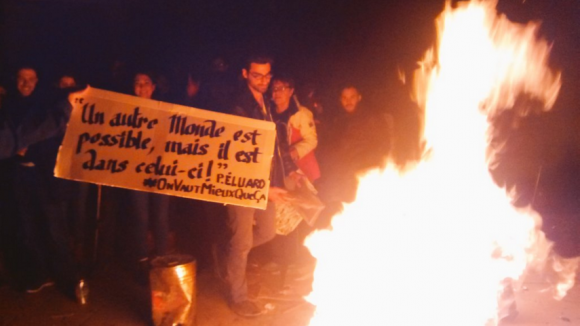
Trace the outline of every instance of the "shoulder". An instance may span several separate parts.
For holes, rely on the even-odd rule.
[[[238,104],[236,105],[235,105],[231,108],[229,113],[235,115],[244,117],[248,117],[248,113],[244,107]]]
[[[298,107],[295,113],[291,115],[289,121],[292,125],[296,126],[304,124],[310,122],[308,121],[313,121],[313,115],[311,111],[307,108],[303,106],[298,106]]]
[[[312,111],[307,108],[303,106],[298,106],[298,110],[295,116],[300,116],[298,117],[309,119],[313,119],[313,115]]]
[[[232,105],[229,113],[240,116],[244,116],[246,117],[250,115],[250,110],[253,105],[253,100],[247,89],[240,88],[236,94],[231,104]]]
[[[299,106],[297,111],[290,119],[289,123],[296,128],[301,129],[305,128],[310,129],[315,128],[315,124],[313,114],[309,109],[303,106]]]

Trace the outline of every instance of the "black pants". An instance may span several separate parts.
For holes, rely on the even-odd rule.
[[[17,218],[15,225],[19,234],[17,241],[21,242],[21,250],[18,254],[21,265],[24,283],[33,283],[42,281],[48,278],[54,278],[61,284],[73,283],[78,277],[77,268],[70,245],[72,238],[67,217],[66,210],[69,203],[64,199],[54,198],[46,182],[34,167],[16,166],[14,170],[13,188],[14,196],[15,214],[12,218]]]

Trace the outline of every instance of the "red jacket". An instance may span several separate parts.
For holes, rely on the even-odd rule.
[[[299,159],[295,163],[311,182],[314,181],[320,177],[320,169],[314,151],[318,144],[318,140],[315,123],[312,112],[305,107],[298,105],[298,109],[297,112],[290,116],[287,127],[288,141],[290,145],[290,150],[295,149],[298,154]]]

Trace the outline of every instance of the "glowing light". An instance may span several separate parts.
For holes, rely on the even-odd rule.
[[[456,9],[448,5],[438,20],[438,40],[436,48],[428,51],[415,75],[415,93],[413,97],[423,110],[424,116],[422,127],[425,152],[423,159],[404,173],[391,168],[381,171],[370,171],[361,177],[356,200],[332,220],[332,230],[318,232],[307,239],[306,244],[317,260],[312,293],[306,298],[317,307],[310,326],[345,325],[488,325],[497,323],[498,303],[506,280],[518,280],[527,269],[549,263],[556,267],[562,263],[559,298],[571,287],[575,266],[550,255],[551,245],[541,231],[541,217],[530,208],[515,209],[510,203],[511,196],[492,182],[488,169],[494,153],[489,146],[491,128],[487,119],[513,106],[517,98],[523,94],[543,103],[546,110],[555,102],[560,86],[560,75],[550,70],[547,65],[550,45],[537,37],[538,24],[516,24],[496,13],[495,2],[460,3]]]

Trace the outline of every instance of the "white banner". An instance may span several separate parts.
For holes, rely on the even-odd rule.
[[[73,109],[64,140],[60,149],[55,170],[55,176],[68,179],[203,200],[266,209],[270,170],[276,134],[274,123],[208,111],[101,90],[90,87],[80,92],[71,94],[70,99]]]

